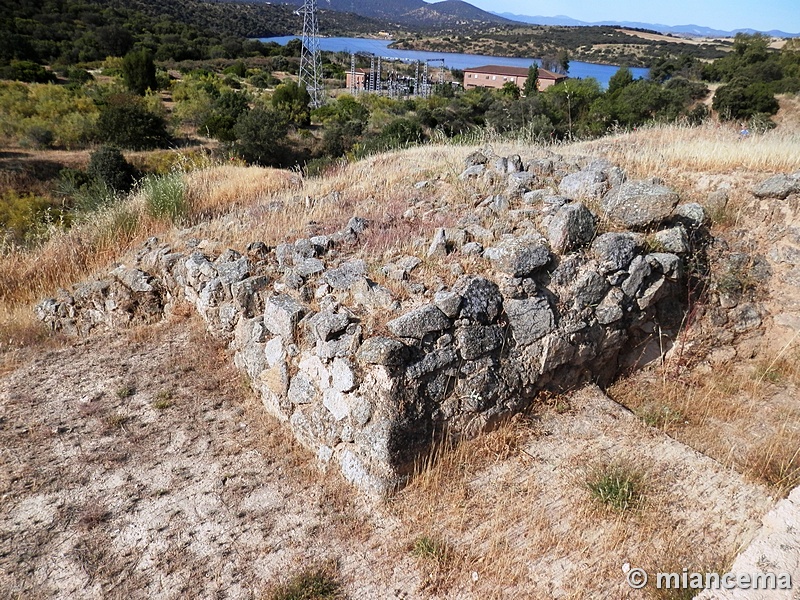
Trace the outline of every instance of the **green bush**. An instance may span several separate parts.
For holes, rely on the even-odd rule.
[[[108,144],[134,150],[144,150],[165,147],[169,144],[170,139],[164,118],[147,110],[142,104],[131,99],[118,97],[114,99],[101,110],[97,125],[98,134],[101,140]]]
[[[48,83],[53,82],[57,79],[54,74],[35,62],[27,61],[12,61],[10,65],[0,70],[0,78],[32,83]]]
[[[294,576],[284,585],[276,589],[268,596],[269,600],[339,600],[344,598],[340,584],[334,574],[331,566],[322,566],[305,570]]]
[[[779,108],[779,104],[767,84],[763,83],[750,83],[740,78],[731,83],[718,88],[713,98],[712,107],[724,120],[747,120],[759,113],[770,115],[776,114]]]
[[[124,157],[118,148],[110,146],[103,146],[91,153],[88,170],[88,174],[95,179],[115,191],[124,193],[130,190],[134,182],[135,176],[135,169]]]
[[[12,189],[0,195],[0,246],[7,244],[26,245],[36,241],[42,237],[42,231],[49,225],[69,225],[68,215],[59,202],[51,198],[29,194],[20,194]]]
[[[289,153],[285,145],[286,138],[288,131],[288,122],[283,114],[276,111],[259,107],[251,110],[241,115],[234,128],[234,133],[237,141],[234,146],[235,151],[247,162],[267,166],[278,166],[284,162]]]
[[[272,96],[272,105],[274,109],[284,114],[288,122],[296,125],[307,126],[310,122],[310,110],[309,106],[311,98],[305,87],[300,85],[292,79],[277,86],[275,91]]]

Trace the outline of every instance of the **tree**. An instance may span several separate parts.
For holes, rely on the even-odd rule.
[[[539,70],[537,64],[533,64],[529,67],[527,79],[524,86],[523,93],[526,97],[534,94],[538,92],[538,88]]]
[[[563,48],[557,52],[555,59],[558,67],[559,72],[563,74],[567,74],[569,70],[570,57],[567,49]]]
[[[123,75],[123,80],[130,91],[141,96],[145,95],[148,89],[154,90],[157,89],[156,69],[152,56],[145,50],[128,53],[124,58],[122,67]]]
[[[608,94],[613,94],[634,82],[633,76],[629,68],[623,66],[610,78],[607,91]]]
[[[500,94],[509,98],[518,99],[520,96],[520,90],[516,83],[509,81],[505,82],[500,90]]]
[[[718,88],[713,99],[712,108],[717,111],[722,119],[729,120],[741,120],[748,119],[759,113],[773,115],[777,113],[780,106],[766,83],[756,83],[748,84],[746,80],[738,79],[728,84]]]
[[[267,166],[279,166],[284,162],[288,152],[285,146],[285,142],[289,127],[287,120],[284,114],[275,110],[258,107],[242,114],[234,128],[234,133],[237,139],[235,149],[247,162]]]
[[[293,80],[278,85],[272,97],[272,104],[275,109],[285,115],[288,122],[295,125],[306,126],[310,124],[310,111],[309,106],[311,98],[305,87],[300,85]]]

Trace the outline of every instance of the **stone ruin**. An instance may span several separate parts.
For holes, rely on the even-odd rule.
[[[157,321],[183,301],[192,303],[213,334],[229,343],[236,364],[247,376],[267,411],[290,426],[296,437],[326,465],[337,465],[346,479],[369,493],[382,494],[403,483],[416,459],[443,436],[470,436],[529,406],[542,392],[559,392],[587,381],[608,383],[618,371],[620,355],[631,351],[659,328],[665,336],[675,335],[684,312],[686,264],[706,226],[706,214],[698,204],[679,205],[679,195],[657,180],[627,181],[624,172],[605,161],[584,161],[583,167],[555,156],[523,164],[519,157],[495,157],[479,152],[470,156],[461,179],[508,183],[507,193],[488,197],[459,227],[436,230],[427,252],[429,258],[478,257],[479,273],[461,275],[453,285],[429,287],[408,281],[423,259],[406,255],[383,267],[385,276],[409,286],[411,299],[401,302],[371,278],[369,264],[351,257],[369,223],[355,216],[342,231],[269,247],[259,241],[249,245],[245,256],[231,249],[214,256],[194,239],[179,251],[153,237],[132,261],[37,306],[37,316],[55,330],[83,336],[97,330]],[[484,229],[474,215],[489,212],[518,223],[506,233]],[[368,326],[376,315],[386,314],[385,325]]]

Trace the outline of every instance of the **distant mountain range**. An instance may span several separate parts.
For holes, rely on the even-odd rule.
[[[482,10],[462,0],[448,0],[432,3],[419,0],[318,0],[318,8],[351,13],[366,17],[378,19],[413,27],[428,26],[443,26],[501,24],[514,25],[513,21],[502,16]],[[302,5],[304,0],[283,0],[284,4]]]
[[[662,33],[666,33],[707,37],[732,37],[737,33],[744,33],[753,34],[759,31],[752,29],[738,29],[731,31],[725,31],[692,24],[688,25],[672,26],[648,23],[623,21],[586,22],[562,15],[551,17],[522,15],[504,12],[505,13],[492,13],[510,20],[526,23],[542,25],[577,26],[600,26],[617,25],[630,28],[647,29]],[[777,30],[759,32],[775,37],[800,37],[800,33],[789,33]]]

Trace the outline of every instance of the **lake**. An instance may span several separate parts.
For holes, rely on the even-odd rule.
[[[319,38],[321,51],[369,53],[386,58],[408,61],[424,61],[428,59],[444,59],[448,68],[461,70],[486,65],[500,65],[526,68],[541,61],[530,59],[467,54],[404,50],[387,48],[392,40],[337,37],[323,38]],[[606,88],[609,80],[618,70],[618,66],[571,61],[568,76],[575,78],[583,78],[594,77]],[[284,36],[280,37],[260,38],[261,42],[274,42],[284,45],[297,36]],[[647,77],[649,70],[645,68],[630,68],[634,78]]]

